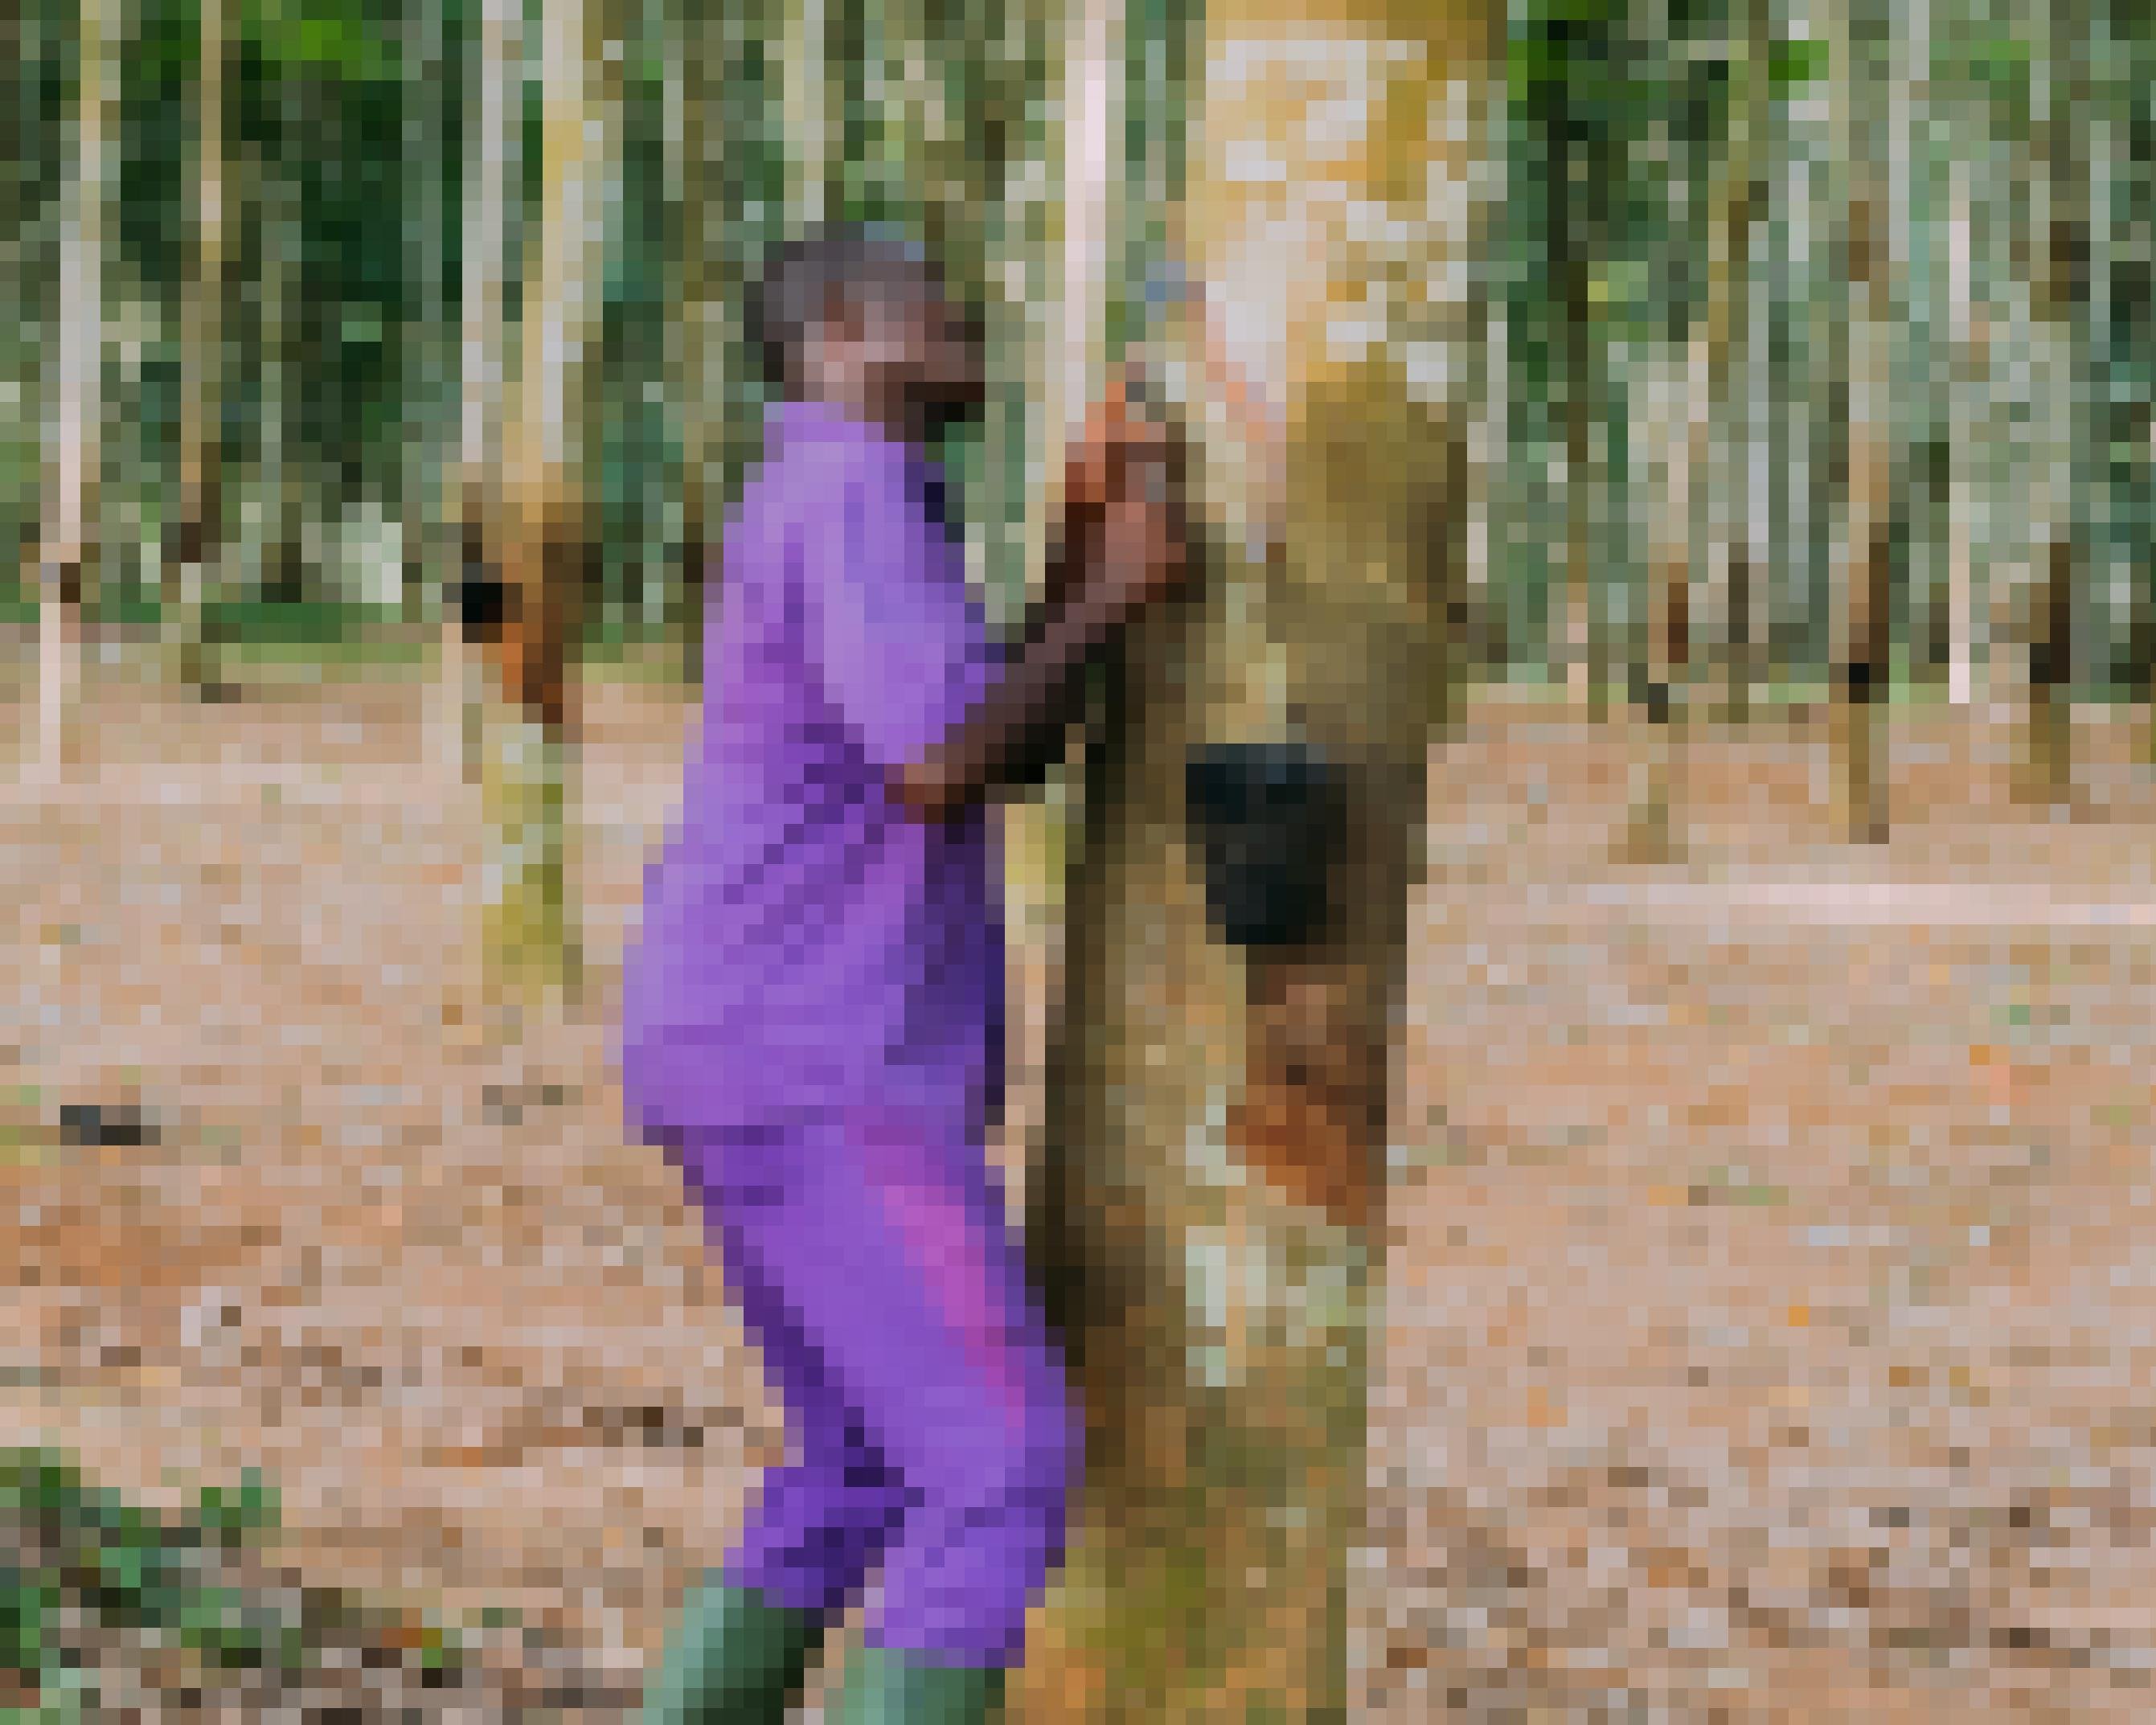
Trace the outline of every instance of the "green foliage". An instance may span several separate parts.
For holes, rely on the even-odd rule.
[[[369,608],[328,600],[302,600],[278,603],[243,598],[211,602],[203,607],[203,634],[206,641],[220,644],[326,647],[354,639],[380,619]]]
[[[355,83],[394,84],[403,80],[406,70],[393,28],[386,27],[381,6],[370,6],[362,0],[244,0],[239,14],[240,39],[255,49],[271,76],[313,73]]]
[[[200,1527],[225,1544],[237,1544],[253,1536],[274,1529],[280,1521],[280,1499],[275,1489],[264,1482],[259,1470],[249,1468],[238,1486],[208,1486],[202,1491],[195,1518]]]
[[[1990,110],[1994,123],[2006,136],[2025,140],[2029,135],[2033,113],[2033,64],[2030,44],[2025,36],[2000,33],[1942,47],[1936,59],[1943,62],[1938,74],[1966,86]]]
[[[1770,80],[1778,90],[1810,86],[1826,80],[1831,65],[1828,44],[1815,39],[1777,41],[1774,45],[1770,64]]]
[[[419,1670],[451,1677],[465,1666],[470,1650],[462,1633],[377,1607],[335,1589],[301,1589],[296,1602],[270,1603],[232,1584],[220,1568],[238,1549],[273,1533],[279,1522],[277,1494],[256,1470],[248,1469],[237,1484],[205,1488],[191,1514],[162,1517],[85,1479],[76,1465],[48,1450],[0,1451],[0,1531],[13,1530],[14,1559],[0,1562],[0,1666],[44,1691],[59,1691],[81,1675],[63,1665],[62,1640],[93,1644],[97,1629],[127,1628],[193,1652],[213,1671],[265,1671],[296,1677],[316,1667],[319,1649],[330,1641],[376,1638],[393,1630]]]

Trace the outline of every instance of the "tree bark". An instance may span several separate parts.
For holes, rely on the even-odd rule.
[[[1721,167],[1711,255],[1707,337],[1713,430],[1712,502],[1707,557],[1711,584],[1720,603],[1725,718],[1743,721],[1760,667],[1757,654],[1756,596],[1762,572],[1753,567],[1742,516],[1749,424],[1738,382],[1750,343],[1752,236],[1760,203],[1758,175],[1771,113],[1772,23],[1768,0],[1744,0],[1743,40],[1732,45],[1733,121]]]
[[[2044,105],[2035,140],[2046,196],[2030,261],[2041,347],[2036,421],[2043,429],[2035,462],[2032,517],[2040,526],[2034,552],[2020,788],[2025,800],[2049,806],[2072,801],[2072,691],[2076,666],[2075,623],[2087,548],[2086,484],[2092,407],[2083,403],[2089,376],[2087,328],[2088,189],[2084,132],[2087,121],[2084,8],[2063,0],[2046,10],[2040,31]]]
[[[1835,0],[1830,19],[1836,123],[1835,162],[1842,183],[1843,275],[1847,295],[1846,362],[1835,367],[1846,381],[1848,407],[1839,436],[1846,452],[1841,541],[1833,559],[1836,627],[1830,721],[1844,836],[1851,842],[1883,842],[1888,829],[1883,760],[1892,593],[1892,511],[1896,462],[1889,367],[1892,296],[1887,222],[1870,143],[1869,106],[1877,86],[1869,47],[1857,39],[1851,0]]]
[[[1385,1100],[1430,733],[1451,691],[1440,619],[1457,570],[1462,417],[1405,364],[1410,339],[1461,339],[1460,307],[1439,301],[1442,182],[1466,176],[1469,147],[1432,139],[1432,101],[1489,76],[1499,25],[1487,6],[1218,0],[1205,17],[1206,96],[1186,216],[1212,330],[1193,331],[1188,425],[1203,444],[1204,520],[1220,531],[1199,593],[1139,626],[1088,750],[1085,825],[1071,880],[1065,1011],[1052,1064],[1050,1131],[1029,1190],[1034,1246],[1088,1414],[1089,1478],[1071,1558],[1022,1686],[1027,1718],[1345,1719],[1351,1704],[1345,1626],[1351,1548],[1363,1537],[1371,1276],[1382,1246]],[[1204,744],[1300,740],[1345,775],[1349,837],[1319,937],[1291,955],[1229,947],[1209,913],[1183,793],[1186,760]],[[1359,198],[1404,220],[1412,238],[1351,236],[1346,212]],[[1317,100],[1358,116],[1362,136],[1310,135],[1296,119]],[[1373,319],[1369,286],[1389,278],[1411,285]]]
[[[444,620],[435,732],[441,762],[470,779],[477,770],[484,709],[475,646],[488,629],[470,627],[475,610],[497,608],[489,598],[501,588],[504,376],[507,350],[504,310],[508,201],[521,154],[521,10],[512,0],[486,0],[479,23],[478,51],[474,59],[476,100],[469,106],[465,160],[459,359],[460,396],[457,454],[446,501],[457,525],[458,600]]]
[[[523,311],[516,439],[509,454],[503,568],[508,606],[490,653],[506,706],[487,748],[484,781],[496,859],[486,906],[490,972],[526,1000],[576,989],[583,971],[567,859],[577,725],[572,659],[593,557],[582,480],[601,311],[607,172],[618,126],[621,50],[618,23],[602,0],[547,0],[542,20],[542,203]]]
[[[449,37],[444,8],[428,5],[408,19],[401,39],[414,75],[424,84],[403,124],[406,149],[418,159],[444,163],[442,169],[421,175],[414,198],[413,264],[419,279],[416,326],[408,327],[401,343],[406,453],[399,475],[399,508],[408,529],[401,621],[410,626],[442,619],[449,611],[460,520],[456,493],[457,400],[450,379],[455,361],[453,313],[446,278],[445,182],[451,149],[448,70]]]
[[[1656,361],[1655,388],[1648,393],[1645,425],[1638,442],[1649,454],[1646,483],[1652,501],[1650,531],[1644,732],[1627,752],[1635,782],[1621,860],[1650,865],[1672,861],[1681,849],[1673,816],[1686,671],[1690,658],[1690,595],[1694,498],[1701,439],[1692,409],[1706,398],[1707,336],[1696,329],[1681,348],[1669,343]]]
[[[828,63],[829,8],[843,0],[800,0],[786,9],[783,49],[785,129],[788,148],[786,206],[803,227],[813,227],[824,219],[828,184],[831,174],[829,104],[830,71]]]
[[[686,673],[700,675],[706,567],[721,502],[727,397],[720,308],[714,277],[715,245],[723,218],[716,198],[724,180],[723,126],[713,108],[731,100],[723,67],[731,62],[731,38],[697,8],[675,8],[670,20],[675,34],[668,70],[670,196],[680,218],[680,311],[668,328],[675,351],[670,371],[679,399],[682,464],[680,557],[680,626]]]
[[[209,694],[202,612],[221,536],[219,500],[221,315],[228,195],[223,147],[226,16],[223,0],[199,0],[200,71],[196,87],[198,142],[195,253],[182,334],[182,387],[180,419],[180,475],[177,502],[166,540],[162,616],[170,673],[179,684]]]
[[[1949,599],[1949,700],[1958,708],[1969,706],[1974,693],[1975,538],[1973,516],[1979,490],[1979,475],[1972,456],[1977,423],[1972,416],[1979,380],[1985,368],[1974,295],[1974,227],[1969,166],[1958,157],[1950,170],[1948,270],[1953,421],[1964,432],[1953,439],[1949,454],[1948,553]]]
[[[1563,321],[1561,339],[1563,413],[1565,525],[1563,581],[1556,587],[1550,614],[1553,665],[1559,669],[1574,705],[1602,716],[1608,666],[1594,616],[1592,434],[1596,412],[1592,271],[1598,234],[1593,208],[1599,167],[1583,137],[1574,136],[1568,59],[1565,68],[1543,84],[1543,129],[1548,148],[1550,259],[1555,303]]]
[[[103,408],[103,285],[108,191],[114,171],[112,143],[118,0],[80,0],[74,161],[61,242],[56,450],[48,465],[46,500],[38,560],[40,609],[38,772],[48,783],[58,781],[66,771],[68,709],[80,672],[82,603],[98,560],[97,518]]]

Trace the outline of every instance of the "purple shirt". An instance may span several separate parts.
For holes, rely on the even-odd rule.
[[[925,1107],[973,1135],[1000,1092],[1004,977],[1002,931],[991,893],[989,826],[980,809],[940,824],[911,818],[888,795],[884,771],[922,756],[993,682],[1000,660],[965,588],[961,558],[941,517],[941,475],[912,448],[826,405],[791,403],[772,411],[764,460],[726,528],[722,581],[711,598],[704,721],[685,776],[682,817],[649,875],[643,928],[625,966],[623,1069],[631,1126],[657,1142],[888,1100]]]

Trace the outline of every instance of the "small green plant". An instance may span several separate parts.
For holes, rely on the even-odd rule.
[[[273,1530],[280,1522],[280,1502],[274,1488],[264,1484],[259,1470],[251,1468],[245,1471],[238,1486],[207,1486],[200,1494],[196,1517],[198,1526],[227,1545],[240,1543],[251,1536]]]
[[[235,1484],[206,1487],[189,1512],[167,1517],[130,1502],[120,1491],[90,1483],[66,1457],[38,1449],[0,1452],[0,1676],[38,1698],[34,1708],[0,1708],[0,1717],[42,1721],[70,1717],[69,1696],[95,1679],[86,1659],[113,1630],[146,1633],[155,1643],[185,1650],[207,1674],[259,1672],[295,1681],[319,1669],[324,1645],[356,1641],[387,1651],[431,1685],[455,1681],[469,1656],[462,1634],[327,1589],[309,1588],[272,1603],[238,1582],[240,1558],[280,1526],[278,1492],[253,1468]]]

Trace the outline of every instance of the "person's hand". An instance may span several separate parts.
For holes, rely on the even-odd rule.
[[[1150,463],[1173,463],[1179,459],[1179,443],[1172,432],[1144,404],[1146,393],[1143,371],[1135,362],[1116,368],[1074,442],[1065,467],[1064,493],[1066,509],[1074,516],[1102,510],[1116,496],[1129,495],[1134,487],[1133,468]]]
[[[1050,608],[1057,608],[1087,583],[1088,572],[1100,560],[1107,516],[1113,503],[1138,490],[1158,495],[1166,485],[1163,458],[1166,440],[1160,428],[1147,424],[1136,407],[1138,381],[1133,367],[1117,367],[1068,448],[1061,490],[1060,514],[1051,535],[1054,546],[1042,598]]]
[[[1089,585],[1119,612],[1139,608],[1178,588],[1188,570],[1188,528],[1185,500],[1188,470],[1187,449],[1178,430],[1144,409],[1142,374],[1135,365],[1121,370],[1100,417],[1103,434],[1101,536],[1094,557],[1089,560]]]
[[[1142,608],[1180,588],[1190,564],[1181,509],[1172,501],[1132,496],[1116,499],[1106,507],[1096,554],[1088,561],[1083,578],[1085,598],[1121,618]]]

